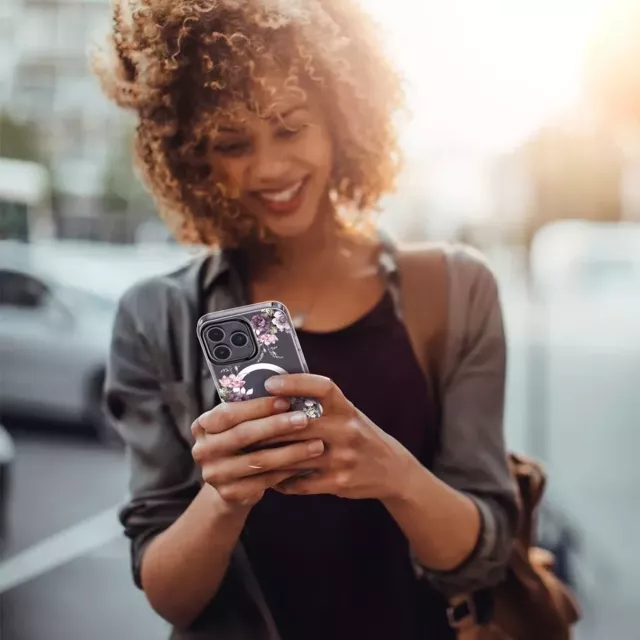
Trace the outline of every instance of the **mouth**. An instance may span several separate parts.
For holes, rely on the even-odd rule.
[[[269,212],[277,214],[290,214],[296,211],[301,205],[303,201],[306,187],[309,182],[309,176],[278,190],[264,190],[252,192],[253,197]]]

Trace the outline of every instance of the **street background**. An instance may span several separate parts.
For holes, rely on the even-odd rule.
[[[574,587],[585,613],[575,636],[580,640],[640,639],[636,618],[640,597],[639,510],[640,320],[640,3],[636,0],[556,0],[552,3],[529,0],[426,0],[418,5],[410,0],[364,0],[388,30],[391,48],[407,78],[412,119],[402,137],[408,160],[397,195],[384,200],[381,225],[401,240],[441,239],[465,242],[483,250],[499,281],[509,344],[506,431],[509,448],[539,457],[550,474],[541,516],[540,541],[559,554],[558,572]],[[183,265],[197,248],[177,247],[156,219],[154,206],[131,170],[132,118],[108,105],[88,71],[85,52],[92,37],[108,20],[108,0],[0,0],[0,640],[151,640],[168,637],[168,630],[131,581],[127,546],[115,517],[127,491],[127,458],[97,410],[113,316],[119,296],[137,280]]]

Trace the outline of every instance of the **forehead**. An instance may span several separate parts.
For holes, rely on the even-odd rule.
[[[215,116],[215,123],[217,127],[248,125],[264,120],[276,119],[293,108],[308,104],[309,100],[308,92],[302,88],[296,78],[286,78],[281,74],[277,73],[268,75],[255,81],[249,100],[228,99],[223,101],[220,108]]]

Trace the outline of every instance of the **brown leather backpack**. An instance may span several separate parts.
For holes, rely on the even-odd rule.
[[[448,615],[451,626],[456,629],[458,640],[568,640],[571,636],[571,627],[580,617],[579,608],[569,590],[553,573],[554,558],[552,554],[534,546],[537,508],[541,500],[546,481],[545,473],[541,465],[534,460],[511,453],[508,459],[518,491],[520,521],[505,580],[496,587],[482,593],[482,601],[490,600],[491,619],[487,620],[477,614],[480,594],[463,594],[451,600]],[[404,248],[397,253],[404,318],[414,350],[420,361],[429,385],[438,397],[440,375],[443,365],[448,323],[448,286],[446,249],[433,245]]]

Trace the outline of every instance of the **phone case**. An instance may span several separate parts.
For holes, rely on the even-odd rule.
[[[270,376],[295,373],[308,373],[308,368],[288,310],[282,303],[272,301],[207,314],[201,317],[197,326],[197,334],[218,394],[222,402],[237,402],[270,395],[263,385]],[[206,336],[215,326],[224,329],[230,326],[244,328],[253,342],[252,353],[241,361],[217,362],[213,354],[212,344]],[[305,398],[291,398],[291,410],[304,411],[311,419],[322,416],[322,406],[317,400]],[[226,335],[225,340],[214,343],[234,349]]]

